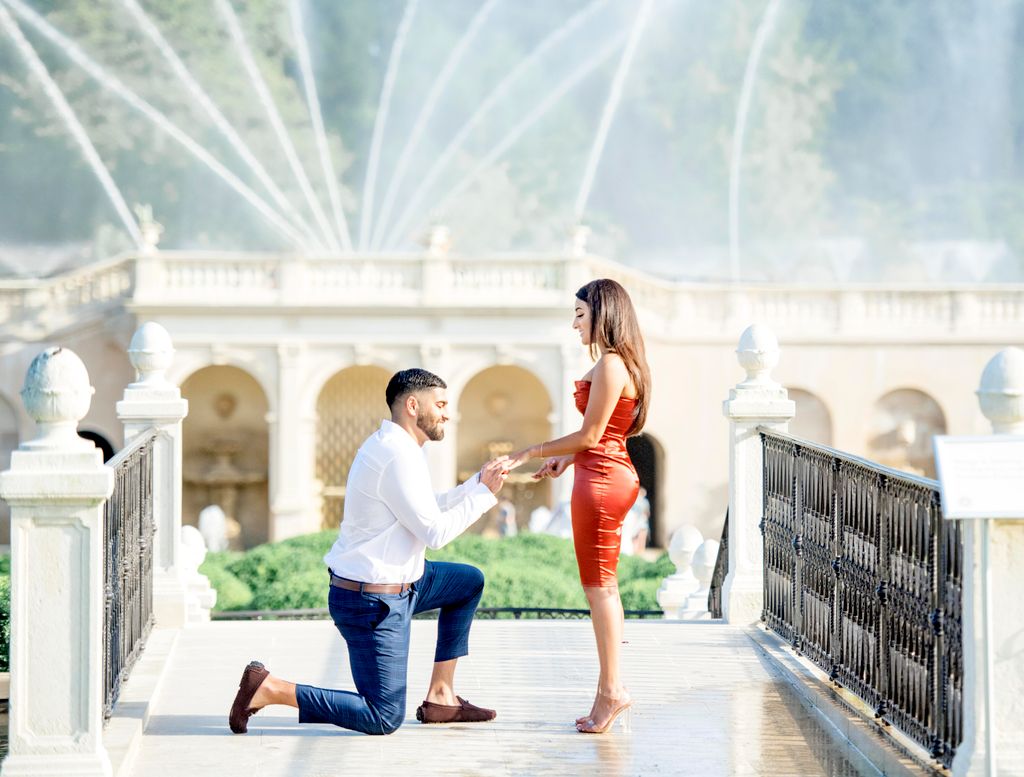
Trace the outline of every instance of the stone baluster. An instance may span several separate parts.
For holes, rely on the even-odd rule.
[[[1024,627],[1024,599],[1021,595],[1021,569],[1024,565],[1024,520],[968,520],[963,522],[964,544],[962,633],[964,668],[964,737],[952,764],[953,775],[1003,775],[1024,774]],[[1006,348],[991,359],[985,367],[977,394],[981,409],[991,425],[993,434],[1024,435],[1024,349]],[[985,626],[985,586],[988,590],[990,623]]]
[[[126,446],[133,438],[154,427],[163,433],[154,440],[153,483],[153,509],[155,526],[153,576],[153,606],[157,627],[179,628],[185,624],[190,606],[180,563],[181,543],[182,479],[182,422],[188,411],[188,402],[181,397],[179,388],[165,378],[166,370],[171,366],[174,351],[171,339],[165,328],[155,322],[147,322],[136,331],[129,345],[128,356],[136,372],[136,380],[125,388],[123,399],[116,406],[118,417],[124,425]]]
[[[708,539],[701,543],[693,555],[692,564],[693,573],[697,581],[697,586],[688,599],[682,614],[683,619],[688,620],[710,619],[708,607],[710,588],[720,547],[720,541],[712,539]]]
[[[759,526],[763,517],[763,453],[758,427],[784,432],[795,413],[795,403],[788,399],[786,390],[772,379],[770,373],[779,360],[779,348],[775,335],[765,326],[751,325],[741,335],[736,354],[748,377],[733,389],[723,405],[723,412],[729,420],[730,433],[729,456],[729,500],[728,571],[723,587],[723,617],[728,623],[747,624],[759,620],[763,609],[763,543]]]
[[[10,469],[0,475],[0,495],[10,504],[12,526],[9,751],[1,769],[4,777],[32,774],[111,775],[111,763],[102,742],[104,579],[103,556],[103,504],[113,491],[114,478],[95,445],[77,436],[78,422],[87,414],[93,392],[84,363],[70,349],[53,347],[38,355],[30,365],[21,394],[27,412],[37,423],[37,436],[12,453]]]
[[[683,525],[673,533],[668,549],[670,559],[676,568],[676,572],[664,579],[656,594],[657,601],[662,610],[666,619],[680,619],[689,597],[698,587],[699,583],[692,570],[693,555],[703,541],[703,537],[698,529],[691,525]]]

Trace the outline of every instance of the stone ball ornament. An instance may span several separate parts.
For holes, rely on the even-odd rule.
[[[703,542],[693,555],[692,566],[694,574],[701,583],[701,588],[707,588],[711,581],[719,552],[720,544],[718,540],[708,539]]]
[[[736,352],[739,363],[748,375],[742,385],[762,385],[771,386],[775,385],[770,376],[770,372],[778,363],[780,350],[776,336],[767,326],[755,324],[748,327],[741,335]]]
[[[28,369],[21,395],[26,411],[37,423],[38,433],[35,439],[25,444],[28,449],[53,449],[80,450],[94,447],[92,442],[78,437],[77,431],[78,423],[88,412],[95,389],[91,385],[87,370],[81,359],[70,349],[58,346],[49,348],[36,356]]]
[[[670,540],[668,552],[671,561],[679,571],[689,568],[694,553],[704,541],[702,534],[695,526],[685,524],[675,531]]]
[[[1013,431],[1017,433],[1024,433],[1024,374],[1024,350],[1016,347],[1008,347],[997,353],[986,365],[983,371],[977,394],[981,411],[997,431]]]
[[[131,340],[128,351],[129,358],[137,373],[137,384],[148,386],[164,386],[167,382],[165,375],[166,371],[171,365],[174,353],[172,340],[167,330],[161,325],[155,322],[146,322],[136,331]]]

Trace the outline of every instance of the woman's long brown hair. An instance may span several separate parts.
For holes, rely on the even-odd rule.
[[[596,360],[601,350],[618,354],[623,361],[637,392],[633,423],[627,433],[628,437],[639,434],[645,425],[650,400],[651,382],[649,366],[647,362],[644,342],[630,297],[624,288],[612,279],[596,279],[577,290],[576,297],[588,305],[591,313],[590,354]]]

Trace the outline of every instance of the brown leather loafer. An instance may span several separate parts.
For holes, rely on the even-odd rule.
[[[251,661],[243,671],[239,685],[239,689],[235,697],[229,713],[229,724],[231,731],[237,734],[247,733],[247,720],[258,711],[250,707],[251,700],[260,686],[269,674],[264,665],[257,661]]]
[[[457,696],[458,705],[442,705],[425,701],[417,708],[416,715],[417,720],[423,723],[485,722],[495,719],[496,711],[471,704],[466,700]]]

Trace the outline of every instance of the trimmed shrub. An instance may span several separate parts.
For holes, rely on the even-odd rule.
[[[243,610],[252,609],[253,593],[247,585],[223,566],[206,560],[200,568],[200,572],[208,577],[211,585],[217,591],[216,610]]]
[[[520,534],[513,538],[491,539],[475,535],[464,535],[444,548],[427,552],[427,559],[473,564],[483,571],[486,581],[481,607],[524,607],[587,608],[586,598],[579,583],[572,541],[541,534]],[[217,610],[255,609],[260,610],[321,608],[327,607],[327,575],[322,559],[336,538],[336,531],[329,530],[256,547],[245,553],[210,553],[200,571],[207,575],[218,592]],[[655,563],[636,557],[622,557],[619,567],[619,580],[625,609],[657,610],[655,593],[662,579],[675,570],[665,554]]]

